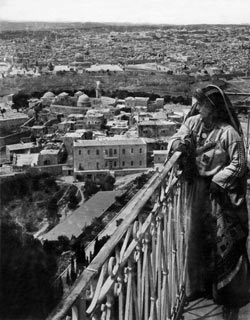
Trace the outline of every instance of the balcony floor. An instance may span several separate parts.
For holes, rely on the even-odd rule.
[[[207,320],[205,319],[214,320],[221,320],[223,319],[222,312],[222,306],[216,305],[212,300],[208,300],[203,298],[192,302],[186,307],[185,308],[183,314],[185,320]],[[239,311],[238,316],[237,316],[231,320],[249,320],[250,318],[250,304],[249,304],[239,309]]]

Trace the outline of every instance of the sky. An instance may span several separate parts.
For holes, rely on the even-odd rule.
[[[211,24],[237,24],[250,23],[250,0],[0,0],[0,20],[29,21],[46,21],[69,22],[115,22],[146,23],[173,24],[198,24],[202,23]]]

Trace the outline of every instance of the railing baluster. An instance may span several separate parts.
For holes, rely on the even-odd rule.
[[[144,272],[144,280],[143,278],[145,294],[144,297],[144,319],[147,320],[148,320],[149,314],[149,272],[148,267],[150,259],[149,246],[149,233],[147,232],[144,239],[144,256],[145,256],[143,268]]]
[[[129,266],[126,268],[127,272],[127,287],[126,298],[125,315],[125,320],[130,320],[131,318],[131,311],[132,307],[131,304],[132,286],[132,270],[131,266]]]
[[[132,288],[133,298],[133,302],[135,317],[136,320],[139,320],[139,316],[138,303],[137,290],[136,286],[136,282],[135,277],[133,272],[132,274]]]
[[[70,294],[71,298],[67,300],[67,315],[71,314],[70,318],[82,319],[123,320],[175,320],[182,295],[185,281],[187,254],[187,230],[189,223],[188,213],[190,208],[187,196],[188,192],[185,184],[181,180],[180,174],[174,167],[174,161],[179,157],[175,156],[168,162],[161,172],[157,173],[132,201],[127,206],[123,221],[99,253],[76,281]],[[75,309],[80,302],[78,297],[82,291],[86,303],[90,304],[85,312],[85,306]],[[66,314],[65,310],[59,314],[64,314],[64,318],[56,316],[53,320],[65,319]],[[90,296],[87,293],[89,286],[93,292]],[[85,283],[81,288],[81,281]]]
[[[162,254],[163,256],[162,247],[162,241],[161,243],[162,237],[162,229],[161,227],[162,223],[162,219],[161,215],[160,218],[158,215],[157,222],[157,252],[156,256],[157,270],[157,290],[157,319],[160,320],[161,320],[161,304],[160,306],[161,301],[161,297],[162,275]]]

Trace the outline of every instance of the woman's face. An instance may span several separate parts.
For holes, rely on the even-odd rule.
[[[208,104],[204,103],[200,103],[202,104],[199,104],[198,109],[202,119],[205,120],[213,119],[212,118],[213,112],[212,107]]]

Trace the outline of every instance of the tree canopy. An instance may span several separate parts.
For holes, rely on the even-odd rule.
[[[28,317],[34,319],[43,319],[51,310],[59,299],[62,293],[53,285],[55,275],[57,270],[57,266],[55,258],[44,251],[43,247],[39,240],[35,239],[31,236],[23,232],[22,227],[12,220],[9,216],[6,215],[1,218],[1,268],[0,275],[1,279],[0,296],[0,309],[1,319],[27,319]]]

